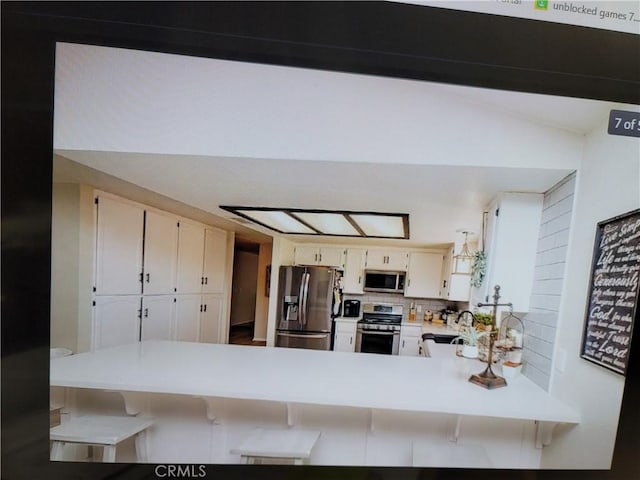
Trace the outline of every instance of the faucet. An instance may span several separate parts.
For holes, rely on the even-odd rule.
[[[467,313],[471,316],[471,323],[469,324],[465,322],[464,325],[467,326],[473,326],[475,323],[475,318],[474,313],[468,310],[466,310],[461,312],[460,312],[456,321],[458,323],[460,323],[461,318],[463,318],[464,314]]]

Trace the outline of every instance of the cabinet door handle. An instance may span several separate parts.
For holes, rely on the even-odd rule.
[[[201,303],[200,308],[200,312],[203,312],[203,306]]]
[[[150,281],[150,275],[148,272],[146,275],[146,282],[149,283]]]
[[[204,277],[204,284],[207,285],[208,283],[208,277]]]
[[[362,280],[362,276],[359,276],[358,284],[360,284]]]
[[[139,275],[139,280],[141,284],[143,281],[143,273],[142,271]]]
[[[350,346],[352,343],[353,337],[351,335],[350,340]]]
[[[406,347],[405,346],[405,340],[403,340],[402,344],[402,348]]]
[[[407,286],[410,286],[411,280],[412,279],[408,279],[407,284]]]
[[[322,255],[320,252],[318,261],[321,262],[322,260]]]
[[[201,277],[201,285],[205,284],[204,283],[204,277]]]
[[[208,311],[207,310],[207,304],[204,304],[204,312]]]
[[[446,288],[447,281],[445,280],[443,280],[443,288]]]
[[[144,311],[144,317],[147,318],[148,318],[148,312],[149,314],[148,308],[145,308]]]

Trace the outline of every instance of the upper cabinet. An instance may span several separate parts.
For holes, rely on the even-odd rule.
[[[143,241],[144,225],[144,209],[133,204],[106,196],[98,195],[96,199],[97,211],[96,268],[94,291],[99,295],[119,295],[138,294],[142,293]]]
[[[296,265],[324,266],[344,269],[344,249],[335,247],[323,247],[299,245],[295,247],[294,257],[294,261]]]
[[[344,274],[343,279],[343,292],[350,294],[363,294],[364,278],[364,271],[366,259],[366,249],[348,248],[346,250]]]
[[[405,251],[399,251],[388,249],[368,249],[366,256],[366,269],[371,270],[407,271],[408,253]]]
[[[445,256],[443,268],[442,298],[452,301],[458,301],[469,302],[471,285],[470,284],[471,276],[467,273],[453,273],[453,265],[455,252],[455,248],[451,247]]]
[[[206,228],[204,242],[204,263],[202,275],[202,293],[223,293],[225,285],[226,264],[227,256],[227,232],[213,228]]]
[[[204,282],[203,275],[203,262],[205,239],[205,230],[204,225],[183,220],[179,224],[177,268],[177,293],[182,294],[186,294],[201,293]]]
[[[492,301],[493,289],[496,284],[501,286],[501,302],[512,302],[514,311],[528,311],[533,281],[537,247],[543,204],[543,195],[533,193],[504,193],[489,206],[486,241],[487,263],[487,272],[481,288],[472,290],[472,303]]]
[[[440,298],[442,295],[442,274],[444,257],[442,253],[414,252],[409,253],[409,265],[405,291],[405,296],[409,297],[424,298]]]
[[[145,214],[144,247],[144,267],[143,288],[144,294],[173,294],[175,290],[178,243],[178,221],[176,217],[165,213],[152,210],[147,210]]]

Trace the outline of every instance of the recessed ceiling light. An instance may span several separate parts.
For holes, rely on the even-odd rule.
[[[283,234],[295,234],[337,236],[409,239],[409,215],[397,213],[313,210],[280,208],[221,206],[219,207],[244,219],[244,224],[249,221]]]

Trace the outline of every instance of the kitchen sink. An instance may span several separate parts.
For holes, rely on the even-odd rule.
[[[449,343],[457,337],[457,335],[451,334],[424,333],[422,336],[423,341],[432,340],[436,343]]]

